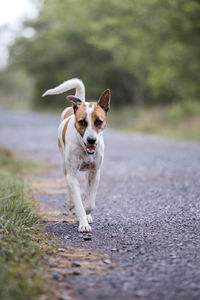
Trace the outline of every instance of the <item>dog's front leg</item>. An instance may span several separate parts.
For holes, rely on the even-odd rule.
[[[90,170],[87,175],[87,181],[86,198],[86,211],[87,217],[89,222],[92,222],[92,219],[90,215],[91,211],[95,208],[95,202],[96,194],[99,182],[100,176],[100,169],[96,171]]]
[[[74,175],[70,174],[67,174],[67,180],[69,192],[71,196],[71,198],[74,203],[76,212],[79,222],[79,229],[78,227],[79,232],[88,232],[92,231],[90,226],[88,223],[86,213],[82,203],[79,183],[77,179]]]

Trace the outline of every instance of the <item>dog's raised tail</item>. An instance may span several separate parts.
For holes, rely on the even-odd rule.
[[[68,80],[64,82],[58,86],[52,89],[47,90],[42,96],[43,97],[47,95],[53,95],[60,94],[72,89],[76,89],[75,96],[79,98],[83,101],[85,101],[85,87],[83,83],[80,79],[76,78],[74,78],[69,80]]]

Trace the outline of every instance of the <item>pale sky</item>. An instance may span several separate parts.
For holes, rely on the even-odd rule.
[[[37,16],[37,12],[38,10],[36,5],[37,1],[33,0],[0,0],[0,68],[4,67],[6,64],[8,56],[8,52],[7,49],[9,45],[13,42],[14,38],[18,35],[20,30],[22,27],[22,22],[27,19],[34,18]]]

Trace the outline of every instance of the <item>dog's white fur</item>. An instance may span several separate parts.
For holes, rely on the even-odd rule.
[[[63,170],[66,177],[68,188],[68,203],[70,210],[75,206],[76,213],[79,221],[79,232],[90,232],[91,230],[90,222],[92,222],[91,212],[95,207],[95,199],[100,177],[100,168],[103,161],[104,149],[104,143],[102,134],[102,130],[98,133],[92,126],[91,115],[95,107],[95,104],[85,102],[88,125],[83,136],[81,136],[75,127],[75,113],[69,117],[64,119],[65,114],[71,108],[66,108],[61,115],[61,122],[58,131],[58,136],[60,143],[60,148],[62,159]],[[76,88],[76,93],[75,95],[83,101],[85,101],[85,87],[81,80],[74,78],[63,83],[57,87],[49,90],[44,93],[43,96],[63,93],[63,92]],[[84,208],[81,198],[80,188],[77,176],[78,171],[87,171],[86,176],[87,174],[86,202],[86,207]],[[87,142],[87,138],[93,136],[96,140],[96,148],[93,155],[88,154],[85,146]],[[64,127],[67,121],[68,124],[65,136],[66,143],[64,144],[62,136]]]
[[[83,83],[80,79],[76,78],[74,78],[69,80],[68,80],[64,82],[58,86],[56,88],[47,90],[42,96],[50,95],[61,94],[67,91],[72,89],[76,89],[76,91],[75,96],[79,98],[83,101],[85,101],[85,87]]]

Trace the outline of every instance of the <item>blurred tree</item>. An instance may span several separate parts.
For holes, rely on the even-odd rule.
[[[38,17],[35,21],[25,22],[25,28],[30,27],[34,29],[35,33],[32,38],[21,37],[16,41],[11,50],[11,61],[15,64],[25,68],[34,79],[35,85],[34,101],[37,106],[41,102],[41,95],[46,89],[51,88],[72,77],[80,77],[86,85],[87,98],[91,100],[99,96],[102,91],[108,87],[112,89],[112,100],[115,105],[130,103],[162,103],[192,99],[199,99],[200,85],[199,35],[200,31],[200,3],[196,0],[168,0],[164,1],[154,0],[92,0],[71,0],[59,1],[47,0],[44,4]],[[49,97],[44,101],[52,105],[63,105],[63,96]]]
[[[155,100],[160,102],[192,98],[199,99],[200,86],[199,82],[200,66],[199,54],[200,48],[200,2],[196,0],[189,1],[185,0],[168,0],[164,1],[154,0],[145,1],[143,0],[125,1],[115,0],[102,0],[99,4],[99,8],[95,5],[97,13],[93,14],[94,20],[90,23],[94,30],[90,40],[101,49],[107,50],[111,51],[118,68],[125,68],[129,73],[134,75],[137,80],[139,90],[144,91],[149,90],[149,101]],[[104,11],[101,7],[105,7]]]
[[[30,39],[22,37],[18,39],[12,48],[10,57],[13,63],[26,68],[35,81],[35,89],[34,102],[37,106],[42,104],[59,105],[63,106],[66,101],[63,96],[49,97],[42,101],[41,94],[47,89],[51,88],[72,77],[78,77],[82,79],[86,85],[86,89],[88,99],[96,99],[108,87],[112,89],[114,98],[116,104],[123,101],[129,103],[130,99],[133,99],[132,78],[126,71],[117,67],[112,58],[112,53],[106,50],[100,49],[89,42],[90,29],[87,21],[91,13],[88,7],[91,9],[90,5],[88,1],[65,1],[56,3],[50,0],[45,3],[38,19],[33,22],[27,22],[24,26],[33,28],[36,34]]]

